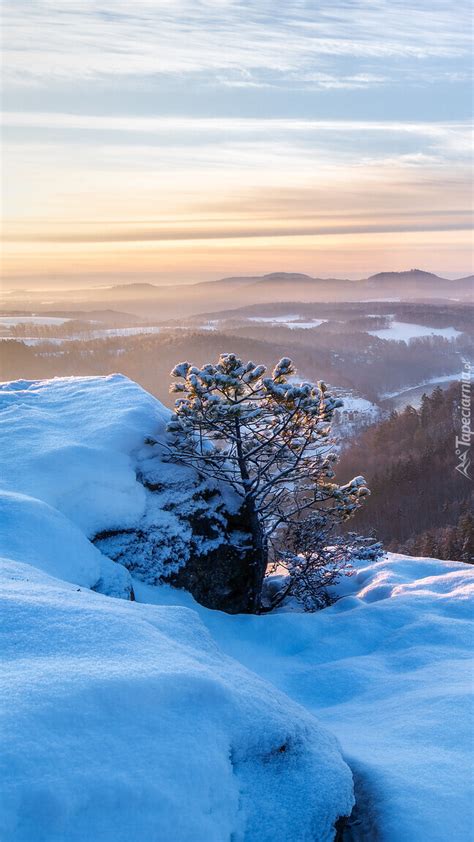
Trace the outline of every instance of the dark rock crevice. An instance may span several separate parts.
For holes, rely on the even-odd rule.
[[[150,584],[164,583],[189,591],[198,602],[207,607],[231,613],[250,613],[253,609],[251,602],[252,584],[255,577],[255,560],[251,542],[249,518],[243,509],[239,512],[230,511],[223,494],[196,473],[177,465],[175,471],[164,479],[159,459],[152,458],[136,472],[137,480],[146,489],[147,501],[145,516],[136,527],[101,531],[92,540],[105,555],[124,566],[136,577]]]
[[[369,776],[365,774],[363,768],[352,768],[354,786],[355,804],[349,817],[341,818],[336,825],[336,831],[335,842],[380,842],[381,838],[376,808],[377,798],[371,787]]]

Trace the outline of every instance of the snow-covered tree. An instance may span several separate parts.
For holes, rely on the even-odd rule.
[[[171,439],[170,451],[173,457],[196,468],[202,475],[229,485],[238,496],[249,527],[254,552],[253,567],[248,597],[248,611],[260,611],[263,582],[269,561],[277,558],[283,533],[300,524],[306,513],[324,512],[325,517],[338,522],[348,519],[369,492],[362,476],[342,486],[334,482],[334,464],[337,458],[330,435],[330,425],[335,410],[342,402],[330,395],[325,384],[297,383],[294,378],[296,371],[290,359],[282,358],[268,377],[265,366],[241,360],[231,353],[221,354],[217,364],[207,364],[200,368],[183,361],[171,372],[176,381],[170,390],[178,394],[173,417],[168,426]]]

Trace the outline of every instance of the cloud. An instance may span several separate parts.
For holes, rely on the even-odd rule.
[[[439,218],[433,221],[427,220],[420,222],[413,219],[403,222],[390,221],[341,224],[293,225],[242,227],[227,227],[222,231],[214,225],[203,228],[191,227],[179,230],[166,228],[128,228],[110,226],[106,229],[86,232],[71,232],[64,234],[59,230],[48,234],[22,234],[12,235],[6,238],[7,242],[66,243],[129,243],[152,242],[235,240],[258,238],[317,237],[331,235],[394,233],[441,231],[471,231],[473,220],[466,218],[459,219],[453,222],[439,214]]]
[[[141,117],[132,115],[124,116],[105,116],[77,113],[27,111],[25,112],[3,112],[0,117],[2,125],[10,127],[45,128],[100,131],[155,133],[183,132],[192,133],[196,132],[232,134],[259,133],[268,134],[277,131],[292,133],[317,132],[371,132],[412,134],[430,137],[452,136],[460,133],[467,134],[470,129],[470,123],[463,121],[430,121],[316,119],[231,117],[205,117],[179,116]]]
[[[122,157],[125,166],[137,169],[170,167],[174,170],[227,168],[230,178],[232,170],[276,167],[289,173],[307,172],[314,168],[336,171],[349,164],[363,166],[382,163],[417,168],[439,165],[461,165],[470,158],[472,146],[472,131],[470,123],[463,121],[430,121],[319,119],[169,116],[147,117],[130,115],[116,116],[33,111],[29,112],[5,112],[0,116],[3,129],[13,131],[16,145],[21,135],[21,147],[23,154],[30,143],[46,150],[55,146],[58,159],[67,155],[68,147],[77,145],[77,162],[71,161],[71,167],[76,168],[83,157],[99,156],[105,170]]]
[[[147,251],[150,271],[154,254],[169,255],[169,266],[185,251],[190,265],[226,251],[237,262],[265,247],[300,262],[299,249],[322,248],[323,239],[359,254],[356,240],[412,244],[444,242],[454,251],[465,239],[469,157],[472,143],[469,125],[462,119],[445,120],[444,115],[463,116],[470,42],[470,3],[466,0],[315,0],[118,0],[5,0],[3,11],[5,89],[9,106],[3,117],[7,216],[20,226],[10,230],[15,273],[29,264],[70,270],[77,252],[88,265],[120,269],[119,248],[130,248],[130,262]],[[446,98],[446,83],[454,95]]]
[[[290,73],[294,82],[312,72],[327,72],[327,61],[334,63],[330,75],[341,80],[350,76],[339,64],[341,59],[374,60],[383,64],[388,59],[418,60],[433,57],[441,60],[468,54],[470,13],[467,0],[431,0],[408,7],[405,0],[349,0],[338,5],[331,0],[314,0],[304,4],[297,0],[278,3],[267,0],[172,0],[135,0],[132,6],[127,0],[84,0],[80,3],[65,3],[59,0],[6,0],[3,13],[6,52],[5,72],[12,79],[27,81],[51,78],[95,78],[157,74],[217,73],[223,71],[247,69],[255,76],[252,84],[259,84],[261,72]]]

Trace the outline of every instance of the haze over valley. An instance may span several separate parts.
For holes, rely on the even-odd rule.
[[[152,283],[130,283],[82,288],[55,287],[51,289],[4,290],[0,296],[0,306],[6,311],[29,307],[41,312],[56,309],[108,308],[125,310],[136,315],[177,318],[211,310],[231,308],[240,304],[267,303],[278,301],[320,302],[343,301],[367,301],[384,299],[407,300],[452,299],[469,301],[472,297],[473,275],[450,279],[417,269],[402,272],[381,272],[364,279],[354,280],[331,278],[318,278],[296,273],[275,272],[260,276],[237,276],[211,281],[189,284],[160,286]]]

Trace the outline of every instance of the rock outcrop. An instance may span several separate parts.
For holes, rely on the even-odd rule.
[[[137,467],[137,479],[146,491],[146,511],[137,526],[122,529],[104,530],[95,535],[93,542],[103,554],[124,566],[136,577],[150,584],[165,583],[188,590],[198,602],[208,607],[234,613],[249,611],[247,582],[252,581],[253,554],[245,514],[239,510],[238,500],[224,488],[220,488],[199,476],[194,470],[163,459],[163,453],[159,443],[151,442],[144,446]]]

